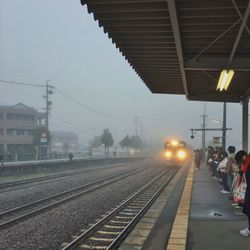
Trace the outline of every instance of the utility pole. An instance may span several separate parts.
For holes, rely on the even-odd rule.
[[[135,123],[135,136],[139,135],[138,134],[138,116],[135,116],[135,121],[134,119]]]
[[[46,113],[45,125],[46,127],[46,136],[47,144],[46,155],[48,154],[50,150],[49,139],[49,116],[51,108],[52,103],[50,99],[49,100],[49,96],[53,94],[52,88],[54,87],[50,85],[49,84],[49,80],[47,80],[46,83],[46,91],[44,96],[43,96],[45,99],[46,109],[45,107]]]
[[[141,122],[140,124],[140,137],[143,138],[144,136],[143,124]]]
[[[216,129],[210,128],[206,128],[206,116],[207,118],[206,111],[206,104],[204,104],[204,114],[201,116],[203,121],[202,124],[202,128],[200,129],[191,129],[191,139],[194,139],[194,133],[198,131],[202,131],[202,148],[203,152],[205,152],[206,146],[206,131],[222,131],[222,147],[225,152],[226,146],[226,134],[227,130],[232,130],[231,128],[227,128],[226,119],[226,102],[224,102],[223,107],[223,121],[222,128]]]
[[[47,79],[46,84],[46,93],[45,97],[46,101],[46,130],[48,134],[49,128],[49,83],[48,85],[49,81]]]
[[[222,133],[222,147],[225,152],[226,150],[226,130],[227,132],[226,125],[226,102],[224,102],[223,105],[223,118]]]
[[[202,150],[204,150],[203,152],[205,152],[205,139],[206,139],[205,134],[206,131],[222,131],[223,136],[222,137],[222,146],[225,151],[226,143],[226,131],[231,130],[233,129],[231,128],[227,128],[226,125],[226,103],[224,103],[223,108],[223,123],[222,128],[207,128],[206,125],[206,115],[205,106],[204,109],[204,113],[201,117],[203,118],[202,128],[194,128],[190,129],[191,131],[191,139],[194,139],[194,136],[195,132],[200,131],[202,131]]]

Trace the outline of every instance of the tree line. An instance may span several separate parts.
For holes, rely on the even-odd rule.
[[[105,155],[109,155],[109,150],[114,144],[114,140],[112,134],[108,128],[106,128],[105,130],[104,128],[102,135],[98,136],[96,136],[89,142],[89,146],[90,152],[91,154],[93,148],[97,148],[103,145],[105,150]],[[122,149],[126,149],[127,154],[129,154],[129,150],[132,149],[135,151],[138,151],[144,148],[144,144],[140,136],[136,135],[131,135],[133,136],[126,135],[119,143]],[[42,134],[47,133],[45,128],[41,127],[41,128],[36,129],[33,136],[33,145],[36,146],[40,146],[41,142]],[[48,142],[48,144],[51,140],[52,135],[49,132],[47,136]]]
[[[114,144],[114,140],[112,134],[109,130],[110,129],[104,129],[104,130],[101,136],[95,136],[91,142],[90,143],[90,148],[97,148],[101,146],[102,145],[104,145],[105,151],[105,155],[109,155],[109,148],[113,146]],[[143,142],[140,136],[136,135],[131,135],[133,136],[126,135],[119,143],[122,149],[126,149],[128,155],[129,153],[129,149],[134,149],[132,150],[137,151],[143,149]]]

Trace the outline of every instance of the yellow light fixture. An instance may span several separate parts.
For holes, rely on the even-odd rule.
[[[232,70],[223,70],[220,75],[219,81],[218,82],[216,91],[217,90],[219,89],[220,91],[227,90],[230,83],[233,77],[234,73],[234,71]]]

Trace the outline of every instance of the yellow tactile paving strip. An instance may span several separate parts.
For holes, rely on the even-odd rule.
[[[184,188],[184,189],[177,212],[175,219],[170,236],[166,250],[185,250],[186,248],[187,234],[188,230],[189,216],[191,197],[192,193],[193,177],[194,170],[194,166],[193,164],[190,168],[186,181]]]

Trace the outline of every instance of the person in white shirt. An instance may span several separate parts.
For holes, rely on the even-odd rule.
[[[223,189],[219,192],[224,193],[230,193],[229,190],[228,182],[227,169],[228,154],[226,152],[222,152],[221,154],[222,158],[222,160],[219,164],[217,168],[217,169],[221,174]]]

